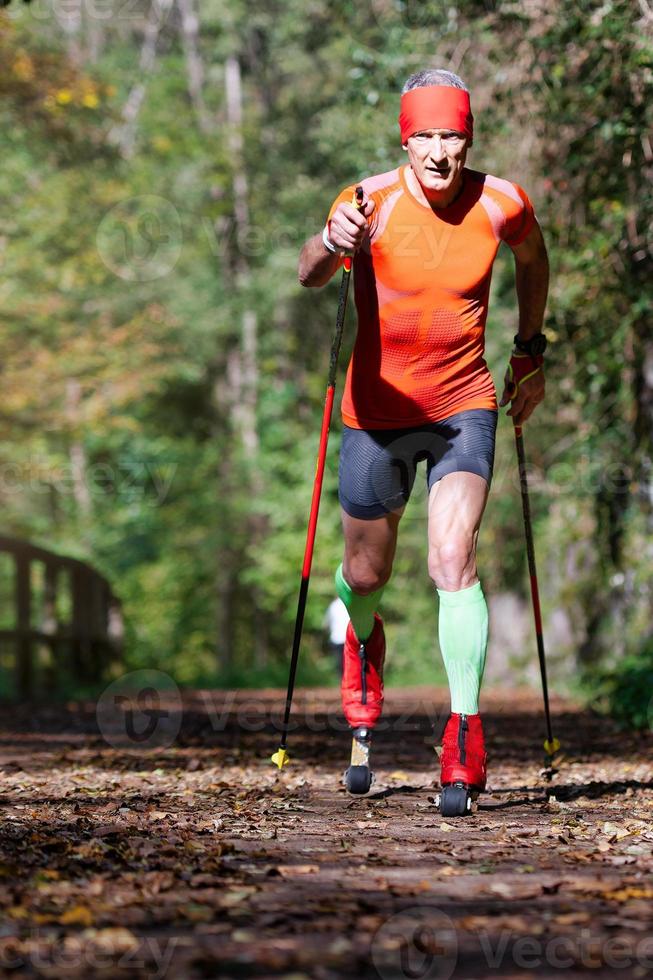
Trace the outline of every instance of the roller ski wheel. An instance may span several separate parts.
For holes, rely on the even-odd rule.
[[[349,766],[345,773],[345,785],[348,792],[353,795],[363,795],[367,793],[371,787],[373,775],[368,766]]]
[[[480,792],[485,789],[487,758],[485,750],[483,731],[480,716],[452,713],[444,730],[441,763],[441,791],[436,801],[442,815],[446,817],[457,817],[470,815]]]
[[[368,792],[374,780],[374,775],[370,769],[369,758],[371,739],[371,734],[369,730],[364,728],[357,728],[353,733],[350,765],[344,773],[344,781],[347,791],[353,795],[363,795]]]
[[[444,786],[439,796],[439,807],[441,815],[445,817],[455,817],[466,816],[472,813],[472,806],[478,795],[479,794],[462,784]]]

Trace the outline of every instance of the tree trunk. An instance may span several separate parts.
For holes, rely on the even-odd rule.
[[[67,54],[71,62],[75,65],[81,64],[81,54],[80,37],[82,22],[82,0],[70,0],[62,7],[56,5],[54,9],[56,19],[66,37]]]
[[[86,479],[87,462],[85,449],[78,434],[80,426],[81,384],[75,379],[68,379],[66,386],[66,414],[71,434],[71,440],[69,448],[69,459],[71,471],[73,495],[79,514],[85,519],[89,516],[91,511],[91,498]]]
[[[259,440],[256,421],[258,383],[257,342],[258,324],[255,310],[246,307],[242,315],[239,345],[230,352],[227,362],[227,382],[226,389],[233,432],[241,444],[245,461],[244,468],[248,499],[254,499],[264,491],[258,466]],[[227,115],[227,141],[233,168],[232,183],[235,233],[232,239],[227,259],[233,271],[236,291],[246,296],[251,284],[251,272],[244,247],[248,239],[250,228],[247,179],[245,171],[242,128],[243,121],[241,72],[238,59],[232,55],[225,63],[225,88]],[[247,603],[253,605],[252,616],[254,659],[258,668],[266,667],[268,659],[267,624],[261,608],[260,597],[257,588],[251,588]],[[262,533],[261,520],[254,515],[248,515],[246,523],[246,544],[259,540]],[[223,582],[225,572],[219,555],[218,602],[234,601],[234,590],[225,590]],[[227,610],[218,613],[220,621],[228,621]],[[230,464],[225,460],[223,466]]]
[[[104,47],[105,39],[105,33],[104,26],[91,11],[90,15],[87,11],[86,50],[86,60],[91,64],[97,63]]]
[[[205,134],[212,132],[215,128],[211,117],[206,107],[203,96],[204,69],[199,50],[199,18],[194,8],[193,0],[177,0],[181,19],[181,34],[186,66],[188,90],[190,99],[196,115],[200,131]]]
[[[146,24],[139,62],[139,79],[132,88],[122,111],[122,122],[109,131],[109,137],[117,143],[123,156],[127,158],[132,157],[135,147],[137,118],[144,100],[148,77],[154,69],[159,35],[167,14],[172,4],[172,0],[153,0]]]

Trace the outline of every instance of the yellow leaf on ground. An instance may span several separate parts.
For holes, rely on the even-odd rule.
[[[17,919],[24,918],[28,917],[28,910],[23,906],[15,906],[6,910],[6,914],[12,918]]]
[[[82,925],[88,927],[92,925],[93,921],[93,917],[89,907],[82,905],[75,905],[62,914],[59,918],[59,923],[65,925]]]
[[[627,887],[604,893],[604,898],[610,900],[620,902],[625,902],[634,899],[649,899],[653,898],[653,888],[636,886],[625,886]]]

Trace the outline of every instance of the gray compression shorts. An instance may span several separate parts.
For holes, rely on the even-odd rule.
[[[398,429],[364,430],[344,426],[339,463],[339,499],[344,510],[351,516],[363,519],[373,519],[404,507],[408,501],[415,481],[417,463],[426,459],[428,490],[446,474],[461,471],[475,473],[491,484],[498,414],[497,410],[473,409],[455,414],[444,420],[415,427]]]

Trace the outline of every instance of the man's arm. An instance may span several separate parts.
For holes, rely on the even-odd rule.
[[[515,260],[516,289],[519,309],[519,325],[518,334],[520,339],[528,340],[537,333],[541,333],[548,291],[549,277],[549,266],[546,248],[540,228],[537,221],[524,241],[512,249]]]
[[[324,244],[321,232],[306,241],[300,254],[298,274],[300,283],[307,287],[318,287],[327,283],[335,273],[341,264],[342,259],[341,255],[330,252]]]
[[[359,209],[348,203],[343,203],[338,206],[331,219],[329,230],[329,241],[339,250],[340,254],[329,251],[324,243],[321,232],[307,240],[300,254],[298,274],[300,283],[308,287],[318,287],[327,283],[341,265],[342,255],[346,252],[353,252],[360,248],[367,231],[367,219],[373,212],[375,205],[371,199],[367,199]]]
[[[515,260],[515,277],[519,314],[518,336],[522,340],[527,341],[542,330],[549,280],[549,266],[546,247],[537,221],[524,241],[512,249]],[[532,413],[535,408],[544,398],[545,386],[543,370],[541,369],[521,383],[507,414],[513,417],[516,424],[521,425]],[[507,375],[500,406],[506,405],[510,400],[510,380]]]

